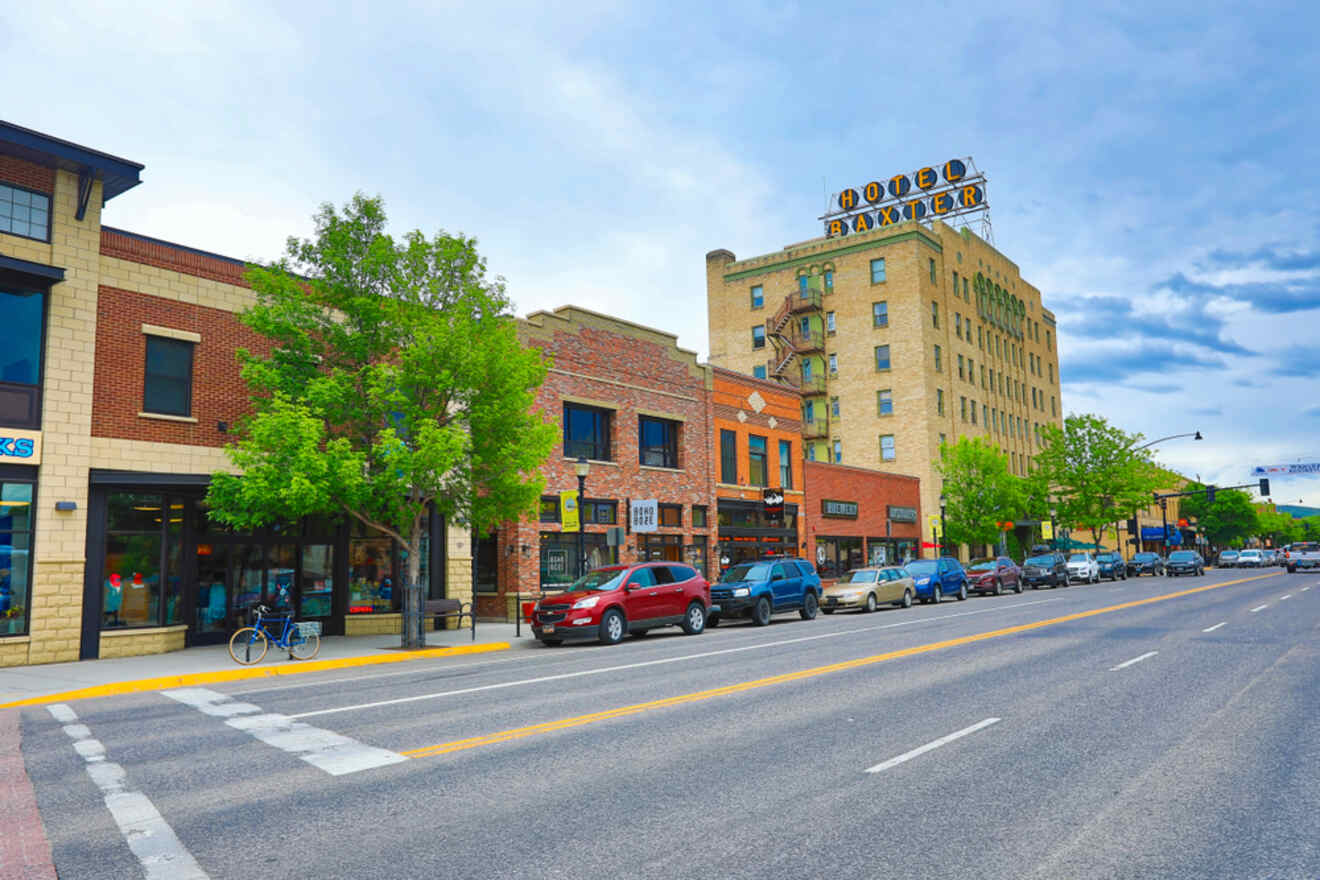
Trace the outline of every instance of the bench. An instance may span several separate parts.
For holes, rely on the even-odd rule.
[[[435,619],[435,629],[440,630],[444,628],[442,621],[449,619],[456,619],[461,629],[463,617],[468,619],[472,634],[472,640],[475,641],[475,617],[474,610],[470,604],[466,604],[456,599],[429,599],[424,602],[423,617]]]

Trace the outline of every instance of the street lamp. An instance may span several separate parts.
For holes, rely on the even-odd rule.
[[[590,465],[585,457],[579,457],[575,464],[575,471],[578,481],[578,494],[577,498],[579,526],[577,543],[578,557],[578,578],[586,574],[585,545],[584,537],[585,515],[583,500],[584,498],[586,478],[590,471]]]
[[[1144,449],[1166,440],[1182,438],[1183,437],[1190,437],[1198,441],[1204,439],[1199,431],[1194,432],[1171,435],[1157,439],[1133,448],[1133,451]]]
[[[1056,521],[1057,519],[1057,508],[1053,503],[1050,508],[1051,536],[1051,546],[1056,552],[1058,548],[1058,538]]]
[[[1163,554],[1167,556],[1169,544],[1169,540],[1167,516],[1167,499],[1160,497],[1160,502],[1162,518],[1162,538],[1161,547]],[[1197,441],[1204,439],[1198,430],[1193,432],[1171,435],[1157,439],[1133,448],[1133,452],[1149,447],[1166,440],[1190,437]]]
[[[939,500],[941,522],[940,534],[940,538],[937,549],[940,555],[944,555],[947,537],[946,522],[947,499],[942,493]]]

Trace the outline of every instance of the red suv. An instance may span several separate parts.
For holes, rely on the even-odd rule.
[[[594,569],[567,587],[565,592],[542,598],[532,610],[532,627],[534,636],[548,646],[557,646],[568,640],[597,639],[603,644],[616,644],[627,633],[640,636],[655,627],[678,625],[689,635],[700,634],[705,628],[710,601],[710,585],[692,566],[670,562],[649,562]]]

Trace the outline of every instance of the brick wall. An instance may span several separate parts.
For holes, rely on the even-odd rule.
[[[721,368],[713,368],[713,428],[711,436],[711,452],[717,496],[722,497],[761,501],[763,488],[749,486],[748,433],[766,437],[768,479],[771,486],[781,489],[779,445],[781,440],[790,441],[792,451],[789,463],[792,469],[790,491],[786,492],[786,503],[801,505],[804,481],[802,468],[803,460],[801,429],[801,395],[795,389]],[[737,437],[738,459],[738,478],[735,484],[723,484],[721,469],[721,433],[724,429],[733,431]]]
[[[248,266],[241,261],[196,251],[192,249],[107,227],[102,227],[100,252],[105,256],[243,287],[249,286],[243,278]]]
[[[840,465],[809,461],[804,464],[806,483],[806,509],[804,518],[809,558],[816,559],[816,536],[838,536],[872,538],[919,539],[921,535],[921,482],[914,477]],[[822,514],[822,503],[825,499],[857,502],[859,516],[855,519],[827,517]],[[887,509],[890,505],[917,508],[917,523],[891,522],[886,532]]]
[[[55,170],[21,159],[0,154],[0,182],[6,183],[47,194],[53,193],[55,185]]]
[[[248,410],[248,390],[241,379],[235,353],[240,346],[256,352],[268,352],[269,341],[242,325],[231,312],[101,285],[97,301],[96,352],[92,422],[92,436],[167,443],[219,447],[232,438],[217,431],[217,421],[230,423]],[[201,334],[201,341],[195,345],[191,413],[197,423],[166,421],[142,417],[146,337],[142,330],[143,323]]]

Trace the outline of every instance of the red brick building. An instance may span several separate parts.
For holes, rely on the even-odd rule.
[[[920,557],[921,521],[919,478],[915,477],[808,460],[805,464],[806,497],[804,523],[808,558],[815,562],[823,579],[834,579],[850,569],[870,564],[899,564],[905,559]]]
[[[711,368],[697,362],[695,353],[678,348],[673,335],[572,306],[532,314],[520,325],[520,339],[551,357],[553,364],[534,404],[548,420],[561,426],[560,440],[543,469],[547,482],[538,518],[508,523],[477,541],[474,582],[479,616],[502,617],[514,613],[513,595],[560,587],[574,580],[581,567],[662,558],[691,563],[709,577],[714,573],[714,472],[712,456]],[[577,460],[585,459],[588,467],[581,513],[585,561],[578,555],[578,533],[562,526],[562,493],[577,494]],[[629,511],[654,510],[654,531],[638,531],[630,521]],[[610,529],[623,540],[617,546],[609,542]]]

